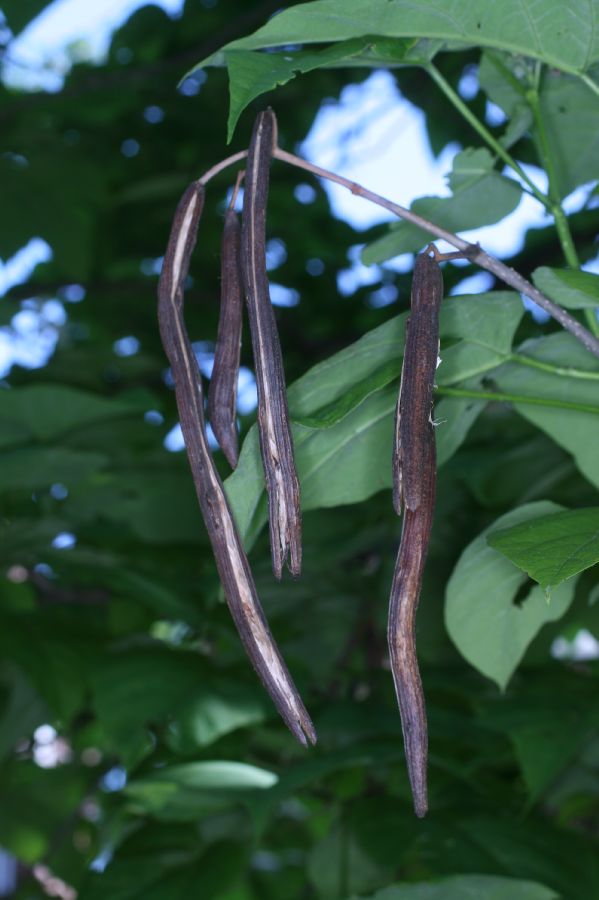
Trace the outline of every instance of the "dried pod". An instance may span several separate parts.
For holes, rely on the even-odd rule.
[[[198,500],[213,550],[218,571],[232,616],[250,660],[283,719],[296,738],[303,744],[317,741],[313,725],[270,632],[259,601],[249,565],[206,439],[201,378],[196,358],[187,333],[183,317],[183,295],[190,257],[195,241],[204,199],[204,186],[196,181],[185,192],[175,214],[158,288],[158,316],[161,336],[172,370],[181,425]]]
[[[281,578],[283,564],[289,556],[288,565],[292,575],[299,575],[301,568],[301,516],[299,483],[295,467],[281,352],[274,313],[270,299],[265,254],[265,223],[269,178],[269,168],[276,131],[276,122],[272,110],[259,113],[255,123],[247,158],[241,240],[241,265],[250,323],[258,393],[258,422],[261,452],[265,474],[269,506],[269,524],[273,570],[276,577]]]
[[[219,444],[232,468],[236,467],[238,459],[238,437],[236,423],[236,403],[240,356],[242,325],[242,295],[240,261],[240,229],[238,217],[233,208],[226,211],[221,248],[221,305],[213,369],[208,392],[208,412],[212,428]]]
[[[436,257],[431,257],[428,249],[416,259],[412,284],[411,313],[407,328],[401,383],[396,413],[393,465],[394,503],[397,513],[404,509],[401,539],[391,591],[388,624],[388,639],[392,673],[401,716],[407,764],[416,814],[421,818],[427,811],[427,771],[428,741],[425,705],[416,652],[415,621],[433,520],[436,482],[436,458],[434,429],[432,417],[434,381],[439,349],[439,309],[443,294],[442,274]]]

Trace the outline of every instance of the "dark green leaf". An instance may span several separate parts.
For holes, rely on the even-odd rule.
[[[559,895],[552,890],[534,882],[486,875],[458,875],[436,881],[412,885],[392,885],[362,900],[559,900]]]
[[[491,533],[488,538],[489,545],[499,551],[536,581],[548,592],[567,579],[599,562],[599,507],[584,508],[544,516]]]
[[[599,306],[599,275],[593,273],[576,270],[541,267],[532,272],[532,277],[535,284],[539,289],[562,306],[569,309],[594,308]]]

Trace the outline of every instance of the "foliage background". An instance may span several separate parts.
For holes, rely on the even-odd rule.
[[[304,174],[277,166],[269,206],[269,235],[283,239],[288,253],[275,278],[301,293],[298,307],[277,310],[288,384],[345,347],[341,396],[319,369],[313,378],[324,390],[314,408],[307,403],[307,384],[292,389],[300,462],[318,460],[330,449],[337,480],[323,467],[311,488],[315,508],[305,514],[305,573],[298,582],[273,583],[264,532],[255,538],[251,559],[267,614],[319,730],[319,745],[313,752],[296,747],[266,699],[242,651],[219,589],[184,455],[166,452],[162,440],[177,420],[155,318],[156,265],[162,255],[175,203],[186,184],[225,154],[227,83],[223,70],[208,69],[191,96],[176,90],[177,79],[200,59],[260,26],[281,4],[221,1],[212,6],[188,3],[180,20],[146,5],[115,33],[106,64],[76,65],[56,95],[1,90],[0,255],[6,259],[36,234],[52,246],[51,260],[0,301],[1,326],[24,309],[42,312],[47,298],[60,298],[67,312],[56,350],[42,370],[13,367],[0,392],[1,579],[0,583],[0,843],[20,860],[19,899],[43,897],[39,863],[49,866],[82,900],[200,897],[217,899],[377,896],[380,898],[542,898],[599,896],[597,663],[570,665],[549,655],[556,635],[597,634],[596,567],[557,587],[548,607],[539,588],[479,535],[522,504],[537,504],[518,516],[597,505],[597,414],[566,409],[561,403],[596,405],[596,381],[555,378],[509,360],[510,348],[525,346],[545,362],[596,373],[594,361],[552,325],[539,325],[506,293],[461,301],[460,311],[443,312],[444,366],[438,383],[549,398],[553,406],[544,414],[540,407],[444,397],[457,425],[439,479],[438,511],[417,632],[431,725],[431,813],[422,823],[411,812],[401,732],[385,653],[386,604],[401,524],[392,513],[386,467],[410,276],[381,271],[399,287],[399,304],[375,310],[366,301],[375,284],[340,299],[335,284],[349,247],[365,239],[330,217],[325,195],[317,184],[316,202],[302,206],[293,191]],[[599,122],[597,97],[569,76],[545,78],[541,99],[550,146],[559,147],[560,196],[597,177],[599,154],[575,155],[575,148],[592,148]],[[233,149],[247,145],[254,112],[270,101],[276,107],[282,146],[292,149],[307,133],[324,98],[369,75],[369,67],[320,68],[260,99],[239,120]],[[193,341],[214,341],[218,313],[218,256],[226,174],[210,189],[187,300],[187,322]],[[418,67],[393,68],[402,92],[425,111],[430,142],[438,154],[451,139],[478,148],[481,141]],[[524,273],[565,264],[553,225],[529,233],[522,251],[507,262]],[[244,467],[229,484],[236,508],[250,510],[243,531],[261,521],[251,437],[242,457]],[[581,263],[595,256],[599,212],[592,200],[569,219]],[[440,54],[435,64],[454,88],[466,68],[480,62],[480,48]],[[357,434],[354,419],[382,414],[381,428],[346,458],[339,449],[341,429]],[[523,115],[519,133],[510,133],[511,150],[522,161],[538,161],[538,133]],[[61,762],[53,768],[40,765],[36,728],[48,722],[58,731]],[[46,5],[42,2],[3,4],[8,23],[15,34]],[[475,180],[474,218],[493,217],[512,188],[499,188],[497,206]],[[372,244],[371,258],[391,256],[415,238],[391,232],[391,244]],[[374,329],[363,372],[356,374],[353,343]],[[478,158],[477,177],[497,180],[502,169],[490,155]],[[116,356],[114,341],[135,335],[141,348],[131,356]],[[445,267],[447,290],[470,270]],[[306,273],[306,260],[318,258],[325,264],[317,278]],[[53,546],[57,533],[76,534],[76,546]],[[487,90],[500,103],[502,82],[493,82],[487,70]],[[390,240],[388,227],[371,230],[368,242]],[[511,122],[517,121],[514,96],[502,95]],[[157,106],[165,119],[152,125],[143,110]],[[74,304],[69,284],[86,289],[83,301]],[[140,143],[138,155],[121,152],[124,140]],[[482,92],[468,103],[484,119]],[[476,560],[465,575],[465,548]],[[251,367],[249,339],[241,362]],[[487,345],[476,339],[487,321]]]

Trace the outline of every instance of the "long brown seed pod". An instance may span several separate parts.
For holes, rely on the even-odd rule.
[[[436,482],[436,459],[434,429],[432,417],[434,380],[438,359],[439,337],[439,309],[443,294],[443,282],[436,249],[430,244],[426,251],[417,257],[414,270],[411,299],[411,314],[407,329],[401,383],[396,412],[393,460],[394,505],[398,514],[404,509],[401,539],[391,591],[388,624],[388,639],[392,673],[401,716],[407,764],[416,815],[422,817],[427,813],[427,773],[428,739],[425,705],[416,652],[415,621],[433,520]],[[435,257],[428,255],[432,246]]]
[[[288,567],[293,575],[299,575],[301,568],[301,516],[299,483],[295,467],[281,352],[274,313],[270,299],[265,254],[265,224],[270,164],[276,133],[276,121],[272,109],[258,114],[248,152],[243,209],[241,243],[241,264],[249,316],[258,393],[258,422],[261,452],[265,474],[269,506],[269,524],[273,570],[276,577],[281,578],[283,564],[289,555]]]
[[[214,465],[206,437],[200,372],[185,326],[183,316],[184,284],[204,202],[204,186],[196,181],[185,192],[176,211],[160,277],[158,292],[158,315],[161,338],[172,369],[180,421],[199,504],[212,546],[218,571],[232,616],[248,656],[280,714],[295,737],[303,744],[316,741],[315,731],[309,716],[273,639],[259,601],[249,566],[217,471]]]
[[[232,468],[238,465],[238,438],[236,424],[236,402],[240,357],[243,305],[239,257],[240,251],[240,228],[237,214],[233,208],[226,210],[221,248],[221,304],[213,368],[208,393],[208,409],[211,426],[218,442]]]

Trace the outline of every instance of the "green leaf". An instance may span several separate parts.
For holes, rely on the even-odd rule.
[[[149,726],[159,724],[168,716],[176,717],[178,708],[187,702],[197,685],[202,683],[207,669],[197,655],[165,649],[162,644],[147,648],[129,648],[124,652],[108,654],[95,666],[92,675],[94,703],[98,717],[126,766],[134,765],[150,749],[147,731]]]
[[[176,718],[170,725],[167,740],[168,744],[179,753],[192,753],[199,747],[209,746],[223,736],[239,728],[256,725],[272,715],[267,696],[258,685],[246,684],[240,679],[234,680],[219,672],[218,678],[204,678],[197,686],[192,697],[178,708]]]
[[[362,52],[368,43],[364,38],[340,43],[321,51],[304,52],[292,51],[281,54],[264,54],[246,50],[230,50],[226,55],[230,84],[230,111],[228,125],[228,141],[231,141],[240,114],[252,100],[277,86],[285,84],[297,75],[328,65],[344,63]]]
[[[385,867],[378,864],[367,855],[361,847],[353,834],[348,834],[342,824],[337,823],[313,848],[309,856],[307,870],[315,892],[321,900],[338,900],[343,890],[349,886],[354,890],[363,891],[371,889],[382,882],[389,881],[395,872],[390,860]]]
[[[182,821],[195,819],[204,814],[228,807],[243,800],[249,793],[267,790],[277,783],[279,777],[271,771],[241,762],[218,760],[182,764],[159,769],[151,774],[131,781],[124,790],[139,809],[164,819]]]
[[[30,240],[33,234],[42,236],[52,246],[53,262],[65,280],[85,280],[94,262],[94,212],[100,205],[107,187],[105,169],[93,163],[90,157],[78,154],[64,142],[57,146],[51,142],[45,142],[43,147],[30,145],[26,159],[5,153],[0,159],[0,181],[2,185],[3,215],[0,219],[0,256],[5,258],[14,254]]]
[[[295,794],[301,789],[309,787],[334,774],[358,766],[374,771],[378,767],[403,759],[403,747],[395,738],[391,741],[367,742],[357,743],[338,749],[334,748],[286,767],[274,785],[268,789],[257,793],[251,798],[250,811],[258,831],[263,829],[269,818],[285,799]]]
[[[486,50],[482,53],[478,73],[478,78],[480,86],[491,100],[503,110],[508,119],[506,130],[500,141],[508,149],[529,130],[533,121],[533,115],[526,94],[533,72],[529,71],[531,67],[521,58]]]
[[[486,401],[479,401],[469,398],[442,397],[435,405],[434,410],[435,421],[438,425],[436,432],[437,466],[439,468],[452,457],[462,444],[471,427],[486,405]]]
[[[103,520],[126,525],[140,539],[151,544],[170,544],[184,542],[199,545],[204,538],[204,531],[189,471],[165,471],[161,468],[153,467],[139,471],[129,469],[107,473],[101,478],[81,484],[71,491],[64,507],[67,514],[77,522],[88,523]]]
[[[25,28],[38,14],[42,12],[47,5],[47,0],[4,0],[2,7],[2,11],[6,18],[9,27],[15,36]]]
[[[560,305],[569,309],[594,308],[599,306],[599,275],[592,273],[576,270],[539,267],[531,274],[536,287]]]
[[[398,388],[388,389],[389,382],[399,380],[406,314],[378,327],[353,344],[314,367],[290,387],[288,393],[296,460],[301,485],[303,510],[358,502],[391,485],[391,453],[393,420]],[[442,304],[440,322],[441,340],[451,339],[450,345],[441,351],[442,361],[436,374],[439,385],[451,384],[495,368],[508,354],[523,311],[520,299],[508,291],[450,299]],[[246,436],[236,471],[226,480],[225,485],[238,527],[248,547],[265,522],[264,483],[256,426]],[[444,463],[457,450],[485,403],[470,399],[444,398],[439,404],[435,415],[442,423],[436,432],[438,464]]]
[[[367,384],[372,377],[383,371],[388,375],[388,382],[400,376],[407,314],[403,313],[368,332],[349,346],[312,367],[288,388],[288,398],[290,414],[293,419],[301,422],[305,417],[317,415],[336,401],[344,398],[358,386]],[[368,395],[360,390],[355,394],[358,403]],[[395,371],[391,372],[386,367],[390,364],[395,364]]]
[[[41,384],[0,391],[0,418],[6,421],[8,426],[39,441],[50,441],[70,431],[77,430],[96,423],[125,416],[142,415],[149,408],[151,401],[146,397],[133,400],[113,398],[109,399],[93,393],[62,385]]]
[[[599,508],[592,507],[548,515],[502,530],[493,532],[488,539],[490,546],[499,551],[536,581],[548,592],[567,579],[599,562]]]
[[[223,48],[222,53],[202,61],[199,65],[221,63],[232,52],[314,43],[337,42],[374,34],[389,38],[426,38],[448,44],[448,50],[474,45],[489,47],[540,60],[552,67],[576,74],[584,74],[599,58],[599,38],[588,18],[588,5],[581,0],[575,0],[553,7],[551,17],[532,0],[506,0],[499,7],[489,3],[483,7],[451,0],[425,0],[416,5],[406,0],[327,0],[291,6],[271,18],[269,22],[250,36],[234,41]],[[275,65],[272,79],[265,81],[268,90],[276,86]],[[239,104],[231,110],[235,120],[243,108]],[[236,85],[231,96],[238,91]]]
[[[156,850],[146,828],[141,831],[137,847],[129,849],[127,844],[105,871],[89,873],[78,896],[82,900],[145,900],[187,900],[195,895],[200,884],[202,900],[236,900],[238,893],[229,894],[228,889],[239,880],[248,863],[246,846],[235,841],[215,841],[205,848],[194,834],[195,845],[188,849],[184,845],[180,834],[169,844]],[[168,830],[171,834],[176,828],[170,823]]]
[[[0,490],[33,489],[47,487],[54,483],[62,483],[68,486],[86,478],[108,465],[108,458],[98,453],[77,451],[58,447],[33,447],[0,453]]]
[[[489,875],[467,875],[453,876],[436,881],[416,884],[392,885],[360,900],[559,900],[559,895],[552,890],[535,882]]]
[[[579,80],[556,72],[548,72],[544,80],[540,95],[540,110],[547,143],[555,175],[555,185],[560,197],[565,197],[580,185],[599,178],[599,105],[597,95]]]
[[[441,349],[441,362],[437,371],[436,381],[439,386],[446,386],[483,373],[498,366],[511,351],[514,335],[524,313],[520,298],[512,292],[497,291],[492,293],[448,298],[442,305],[440,328],[441,337],[454,339],[449,346]]]
[[[599,361],[588,353],[570,334],[563,332],[526,342],[517,350],[520,354],[562,370],[561,372],[544,371],[515,363],[502,365],[492,376],[499,391],[518,396],[528,396],[552,400],[559,406],[559,402],[586,404],[597,408],[597,380],[588,380],[583,377],[586,371],[592,376],[599,372]],[[540,406],[515,402],[514,407],[520,415],[549,435],[557,444],[572,454],[578,468],[590,482],[599,488],[599,455],[596,449],[599,445],[599,416],[588,411]],[[567,376],[567,368],[576,370],[573,376]]]
[[[19,740],[28,739],[36,727],[48,719],[49,714],[47,705],[33,688],[20,669],[5,663],[2,668],[2,674],[0,685],[3,693],[7,694],[0,709],[0,759],[3,759],[10,754]]]
[[[514,525],[558,511],[559,507],[547,500],[522,506],[502,516],[470,543],[462,553],[447,585],[445,609],[445,623],[450,636],[463,657],[482,673],[495,681],[500,688],[504,689],[530,643],[545,623],[558,620],[568,608],[573,598],[575,585],[573,580],[559,586],[553,593],[549,604],[540,586],[534,586],[518,604],[514,602],[519,588],[527,581],[521,571],[488,544],[488,535],[507,526]]]
[[[452,189],[452,197],[421,197],[414,201],[410,208],[415,213],[453,232],[460,232],[485,225],[495,224],[509,214],[520,204],[521,190],[517,183],[492,170],[493,159],[487,149],[474,150],[469,148],[455,157],[449,181]],[[410,223],[403,221],[391,226],[387,234],[365,247],[361,254],[361,260],[366,265],[379,263],[403,253],[417,251],[430,240],[430,234]],[[485,199],[484,204],[480,202],[482,195]]]

